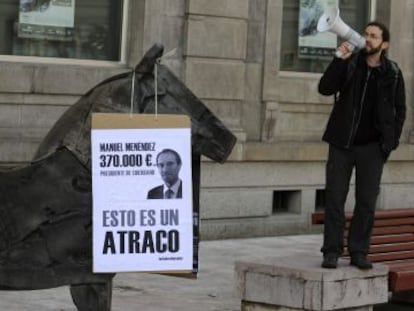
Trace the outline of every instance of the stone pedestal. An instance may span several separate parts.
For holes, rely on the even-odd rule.
[[[387,302],[388,298],[388,267],[381,264],[375,264],[373,269],[363,271],[349,265],[348,261],[340,260],[337,269],[324,269],[320,267],[322,257],[305,254],[297,254],[296,256],[277,258],[269,258],[253,262],[236,262],[236,285],[242,301],[242,311],[263,311],[318,310],[322,311],[329,310],[341,310],[364,311],[372,310],[372,305]]]

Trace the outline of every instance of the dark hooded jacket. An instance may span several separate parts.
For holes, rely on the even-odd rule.
[[[321,78],[319,85],[319,92],[323,95],[334,95],[335,101],[325,132],[323,136],[323,140],[340,148],[350,148],[353,144],[356,131],[358,127],[362,111],[364,87],[366,70],[360,64],[361,61],[365,61],[365,53],[362,51],[345,60],[336,58],[332,61]],[[389,60],[384,54],[381,58],[381,64],[377,69],[378,74],[376,86],[377,90],[377,101],[375,108],[374,126],[380,134],[379,143],[386,158],[398,145],[406,115],[405,94],[404,80],[401,71],[396,63]]]

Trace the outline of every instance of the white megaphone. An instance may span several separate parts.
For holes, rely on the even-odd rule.
[[[366,44],[366,40],[357,32],[343,22],[339,15],[339,8],[328,8],[320,18],[317,25],[317,30],[320,32],[330,31],[336,34],[343,39],[347,41],[352,45],[351,50],[355,48],[360,49],[364,48]],[[342,53],[338,49],[335,53],[336,57],[341,57]]]

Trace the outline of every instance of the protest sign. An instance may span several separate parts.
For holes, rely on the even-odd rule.
[[[95,113],[92,117],[91,143],[92,153],[93,217],[93,272],[113,272],[146,271],[176,273],[191,273],[193,269],[193,235],[191,149],[191,136],[190,121],[188,117],[175,115],[138,115]]]

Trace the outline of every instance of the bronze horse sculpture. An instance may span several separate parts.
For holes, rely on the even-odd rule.
[[[131,106],[131,94],[134,94],[133,103],[135,113],[154,113],[155,107],[154,80],[153,67],[163,53],[163,47],[155,44],[144,56],[133,72],[128,72],[109,78],[94,87],[69,108],[55,124],[40,145],[30,165],[0,174],[0,290],[11,290],[43,289],[69,285],[73,301],[79,311],[107,311],[111,310],[112,280],[115,274],[96,274],[92,272],[92,204],[90,136],[91,132],[91,115],[95,112],[120,112],[129,113]],[[200,157],[204,155],[218,162],[224,162],[229,155],[236,141],[234,136],[204,105],[184,84],[175,77],[167,67],[159,64],[157,96],[159,114],[185,114],[191,118],[192,137],[193,203],[195,217],[199,211]],[[131,92],[133,82],[135,91]]]

